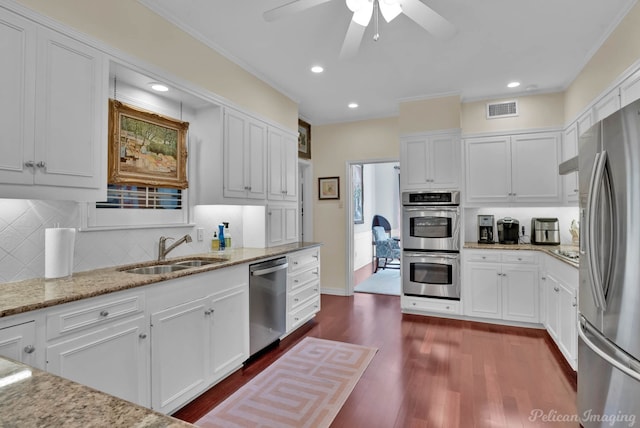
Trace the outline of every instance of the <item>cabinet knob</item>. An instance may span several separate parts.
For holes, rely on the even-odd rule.
[[[294,265],[298,265],[298,262],[296,261],[293,262]]]
[[[24,166],[28,168],[34,168],[35,166],[35,162],[31,160],[24,162]]]
[[[554,287],[554,291],[557,292],[559,292],[559,288],[558,287]]]
[[[105,310],[104,310],[100,312],[100,316],[103,317],[107,317],[109,314],[109,312]]]
[[[579,192],[579,189],[574,189],[574,192],[577,193]]]
[[[46,168],[46,162],[44,161],[39,161],[36,165],[36,167],[44,169]]]
[[[520,257],[518,257],[518,261],[522,261],[522,258]]]
[[[450,308],[450,306],[446,306],[446,309],[449,310]]]
[[[482,256],[482,259],[485,260],[486,258],[486,256]]]
[[[214,312],[214,310],[215,309],[211,308],[205,311],[205,315],[212,315]]]
[[[35,350],[35,346],[31,345],[27,345],[29,346],[25,346],[23,350],[26,354],[32,354]]]
[[[294,298],[294,302],[298,302],[299,300],[299,298]]]
[[[546,277],[542,276],[544,277],[541,277],[541,280],[544,280],[542,281],[546,280]]]
[[[316,259],[318,259],[319,255],[317,254],[313,254],[312,257]]]
[[[139,336],[140,339],[145,339],[147,338],[147,334],[145,333],[140,333]]]
[[[576,307],[577,305],[578,304],[574,301],[572,304],[572,307]]]
[[[295,278],[294,283],[299,283],[299,281],[300,280],[296,279]]]

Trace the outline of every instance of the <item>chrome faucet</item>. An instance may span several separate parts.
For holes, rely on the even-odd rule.
[[[161,236],[159,241],[158,252],[158,261],[164,261],[168,253],[178,246],[183,243],[188,243],[192,242],[192,238],[188,233],[165,249],[167,240],[172,240],[175,238]]]

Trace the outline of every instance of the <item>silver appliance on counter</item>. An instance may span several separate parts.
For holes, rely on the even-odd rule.
[[[250,265],[249,292],[250,350],[250,357],[278,340],[286,332],[286,274],[288,266],[286,257],[282,257]]]
[[[478,235],[478,244],[491,244],[495,243],[494,238],[494,215],[477,215]]]
[[[460,256],[460,191],[421,191],[406,192],[402,193],[403,209],[402,236],[401,240],[403,250],[401,272],[404,295],[442,298],[460,300],[460,276],[459,272]]]
[[[580,209],[582,230],[580,237],[578,348],[578,414],[584,427],[627,426],[640,420],[640,292],[640,265],[638,259],[640,245],[640,101],[636,101],[591,127],[579,140]]]
[[[531,218],[531,243],[541,245],[560,245],[560,237],[559,222],[557,218]]]

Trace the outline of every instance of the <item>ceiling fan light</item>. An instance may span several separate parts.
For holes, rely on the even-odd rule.
[[[365,0],[362,6],[358,11],[354,12],[352,20],[358,24],[365,27],[368,26],[372,16],[373,10],[373,2],[368,2],[370,1]]]
[[[387,23],[391,22],[395,18],[402,12],[401,6],[397,2],[393,3],[389,3],[388,0],[383,0],[382,2],[378,2],[381,14]]]
[[[346,0],[346,4],[347,6],[352,12],[356,12],[361,9],[361,7],[368,1],[366,0]]]

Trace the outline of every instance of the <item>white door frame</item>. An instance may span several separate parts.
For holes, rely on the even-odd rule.
[[[399,163],[399,158],[383,158],[381,159],[374,159],[351,161],[346,162],[346,196],[347,200],[346,207],[346,231],[347,229],[346,240],[347,268],[345,282],[347,286],[346,291],[346,296],[352,296],[354,292],[353,274],[354,268],[354,259],[353,255],[354,245],[354,233],[353,214],[354,210],[353,203],[353,187],[351,169],[351,165],[362,164],[389,163]]]

